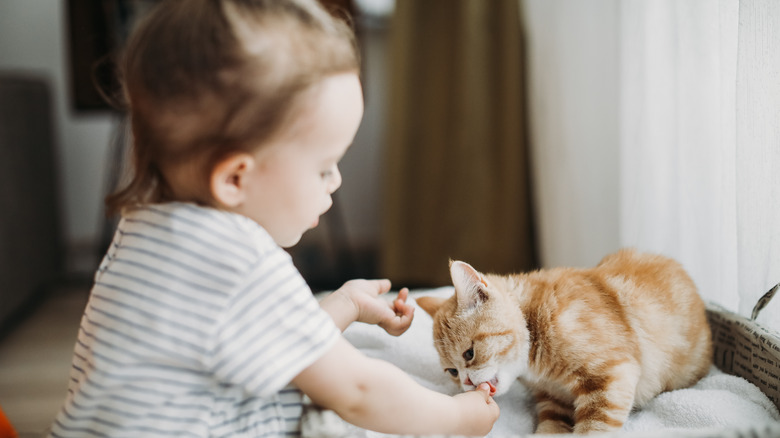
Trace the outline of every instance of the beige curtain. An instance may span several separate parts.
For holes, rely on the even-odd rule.
[[[398,286],[432,286],[449,284],[448,262],[449,258],[464,260],[479,270],[506,273],[530,269],[536,266],[530,197],[525,106],[523,49],[517,0],[399,0],[391,27],[389,136],[381,269]]]

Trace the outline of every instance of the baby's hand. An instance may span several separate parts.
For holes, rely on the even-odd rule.
[[[460,434],[471,436],[482,436],[488,434],[500,415],[500,410],[497,404],[490,395],[490,386],[486,383],[481,383],[476,390],[458,394],[454,398],[458,403],[459,418],[461,419]]]
[[[414,312],[414,307],[408,304],[407,301],[409,290],[406,288],[402,288],[399,292],[397,297],[392,304],[392,309],[395,313],[395,317],[388,321],[378,324],[391,335],[398,336],[405,332],[409,327],[412,321]]]
[[[380,296],[390,290],[391,285],[389,280],[350,280],[335,292],[347,298],[355,305],[357,312],[357,321],[378,325],[390,334],[396,336],[405,332],[409,327],[413,318],[414,307],[406,303],[409,290],[404,288],[399,292],[398,297],[390,304]]]

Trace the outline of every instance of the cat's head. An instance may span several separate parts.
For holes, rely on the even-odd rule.
[[[491,385],[491,394],[498,395],[504,394],[527,367],[529,344],[526,324],[517,302],[511,293],[521,287],[517,278],[480,273],[468,264],[460,261],[451,261],[450,270],[455,292],[450,298],[422,297],[415,301],[434,318],[433,337],[443,370],[465,391],[471,390],[485,381]]]

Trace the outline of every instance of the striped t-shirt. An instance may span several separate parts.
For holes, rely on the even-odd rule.
[[[145,206],[122,217],[112,244],[95,275],[95,283],[81,322],[74,354],[67,398],[51,429],[52,437],[179,437],[248,437],[297,435],[300,427],[301,394],[287,384],[300,372],[326,352],[341,334],[319,305],[285,251],[278,246],[261,226],[243,216],[181,203]]]

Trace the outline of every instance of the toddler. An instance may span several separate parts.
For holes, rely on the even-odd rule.
[[[133,129],[133,175],[121,189],[107,198],[108,211],[122,214],[115,237],[95,276],[95,282],[80,325],[66,400],[50,431],[52,437],[145,437],[150,436],[247,437],[300,435],[302,393],[357,426],[388,433],[483,435],[490,430],[499,412],[486,387],[452,397],[425,389],[394,365],[365,357],[340,335],[352,321],[377,324],[395,336],[409,328],[413,315],[405,288],[391,305],[380,297],[392,287],[387,280],[352,280],[318,303],[282,247],[293,246],[331,205],[331,195],[342,184],[337,164],[351,143],[362,117],[363,105],[354,35],[346,24],[330,16],[315,0],[166,0],[155,7],[132,34],[125,49],[122,77]]]

